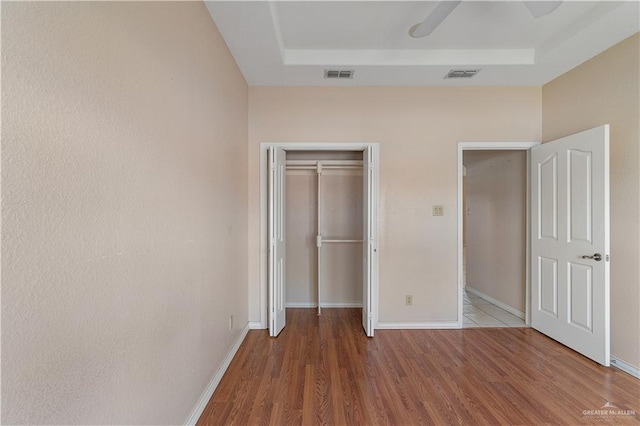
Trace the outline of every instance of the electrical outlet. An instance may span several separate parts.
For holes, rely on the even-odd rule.
[[[235,316],[231,315],[229,317],[229,330],[232,330],[233,328],[233,322],[234,318],[233,317]]]
[[[413,299],[412,295],[406,295],[405,300],[405,304],[408,305],[412,305]]]

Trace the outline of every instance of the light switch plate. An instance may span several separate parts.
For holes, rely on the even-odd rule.
[[[434,205],[432,209],[432,215],[435,216],[444,216],[444,206],[442,205]]]

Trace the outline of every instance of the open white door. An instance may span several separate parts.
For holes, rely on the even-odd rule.
[[[375,178],[375,172],[372,147],[369,146],[364,149],[363,156],[363,232],[362,236],[363,242],[363,293],[362,324],[367,336],[372,337],[374,334],[372,304],[372,281],[375,276],[374,269],[376,265],[375,260],[376,251],[375,220],[375,198],[374,194]]]
[[[270,336],[275,337],[281,332],[286,323],[285,294],[285,256],[286,252],[285,239],[285,187],[286,153],[282,148],[270,147],[268,152],[269,172],[269,191],[268,195],[269,205],[269,277],[268,281],[269,291],[269,328]]]
[[[609,259],[609,126],[606,125],[537,146],[531,149],[531,322],[533,328],[605,366],[610,364]]]

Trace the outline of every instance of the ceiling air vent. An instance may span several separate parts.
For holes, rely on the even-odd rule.
[[[327,79],[352,79],[354,71],[352,70],[325,70],[324,73],[324,78]]]
[[[454,78],[470,78],[476,75],[480,70],[478,69],[471,69],[469,70],[452,70],[444,77],[445,79]]]

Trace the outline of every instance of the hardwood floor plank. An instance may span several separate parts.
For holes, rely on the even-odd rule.
[[[265,414],[264,418],[258,417],[251,417],[256,423],[253,424],[258,424],[266,420],[268,421],[268,425],[274,426],[278,426],[284,424],[283,415],[283,409],[282,404],[278,403],[273,403],[269,409],[265,406]]]
[[[313,309],[287,309],[288,324],[278,338],[270,338],[266,331],[252,330],[248,334],[198,422],[202,425],[464,425],[601,424],[640,424],[640,381],[614,368],[604,368],[532,329],[394,330],[377,330],[375,338],[367,338],[361,328],[360,309],[324,309],[320,318]],[[611,406],[627,415],[592,415],[593,410],[606,410]]]
[[[315,386],[315,371],[313,364],[307,364],[305,370],[305,380],[302,415],[302,424],[308,425],[315,424],[315,418],[316,412],[314,392]]]
[[[330,384],[331,388],[330,392],[331,400],[332,414],[335,424],[344,425],[346,421],[344,409],[346,399],[343,391],[344,387],[340,379],[340,370],[338,364],[338,356],[336,348],[336,339],[331,339],[329,342],[328,369],[330,373]]]
[[[359,424],[357,425],[372,423],[368,421],[367,408],[362,390],[358,383],[349,370],[345,368],[340,368],[340,381],[343,391],[343,406],[345,414],[345,418],[346,424],[353,425]]]

